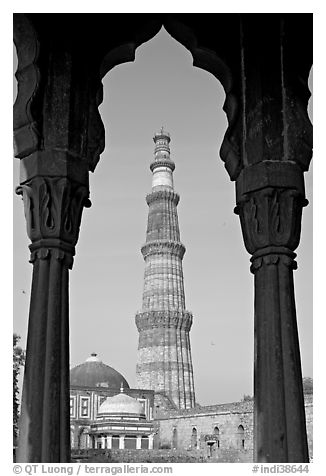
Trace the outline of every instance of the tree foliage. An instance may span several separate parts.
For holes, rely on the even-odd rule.
[[[244,394],[242,400],[243,401],[253,401],[254,399],[254,397],[250,395],[246,394]]]
[[[304,394],[313,394],[313,379],[310,377],[304,377],[303,380],[303,390]]]
[[[18,410],[19,406],[18,399],[19,393],[18,382],[18,378],[20,371],[21,366],[23,366],[25,362],[25,352],[17,344],[21,337],[14,333],[13,336],[13,434],[14,446],[16,446],[16,442],[18,433],[18,422],[19,412]]]

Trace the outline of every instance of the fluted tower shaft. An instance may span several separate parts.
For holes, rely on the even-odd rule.
[[[177,207],[179,200],[179,195],[174,192],[173,181],[173,172],[175,165],[171,159],[169,146],[170,136],[162,130],[154,136],[155,148],[154,159],[150,167],[153,174],[151,193],[147,195],[146,200],[149,207],[146,241],[141,250],[145,261],[144,286],[143,292],[142,309],[136,316],[136,323],[139,333],[139,338],[137,372],[137,387],[163,392],[169,396],[179,408],[192,408],[195,404],[194,384],[189,333],[192,323],[192,314],[185,309],[185,299],[182,262],[185,251],[185,247],[180,241]]]

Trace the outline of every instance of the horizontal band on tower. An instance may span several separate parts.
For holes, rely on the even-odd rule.
[[[155,328],[163,327],[183,329],[189,331],[191,327],[193,318],[192,313],[186,310],[180,311],[165,310],[163,311],[155,311],[141,312],[137,313],[135,318],[136,324],[138,331]]]
[[[153,161],[150,165],[150,170],[153,172],[154,169],[158,167],[169,167],[173,172],[175,168],[175,163],[171,160],[170,159],[161,157],[161,158],[158,159]],[[166,150],[164,149],[162,148],[162,150]]]
[[[179,202],[180,197],[177,193],[171,190],[158,190],[152,192],[146,196],[146,201],[148,205],[149,205],[155,201],[162,200],[168,200],[172,202],[177,206]]]
[[[151,241],[144,244],[141,249],[142,254],[145,259],[148,255],[155,254],[164,254],[166,253],[174,255],[182,259],[186,250],[185,246],[180,242],[169,240],[154,240],[156,241]]]

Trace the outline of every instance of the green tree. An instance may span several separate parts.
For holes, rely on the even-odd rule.
[[[253,401],[254,399],[254,397],[247,394],[244,394],[242,400],[243,401]]]
[[[304,394],[313,394],[313,379],[310,377],[304,377],[303,380],[303,390]]]
[[[20,371],[21,366],[23,366],[25,362],[25,352],[17,344],[21,337],[14,333],[13,336],[13,438],[14,446],[16,446],[18,433],[19,404],[18,401],[19,392],[18,383],[18,378]]]

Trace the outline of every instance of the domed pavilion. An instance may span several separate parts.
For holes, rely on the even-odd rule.
[[[93,448],[124,449],[153,449],[153,423],[146,419],[144,405],[138,400],[124,393],[124,389],[121,385],[120,393],[112,397],[108,397],[101,405],[98,411],[96,422],[92,424],[89,433],[92,439]]]
[[[70,412],[71,434],[71,448],[76,449],[112,447],[119,448],[123,446],[123,433],[119,433],[119,440],[116,439],[116,433],[107,433],[98,430],[105,419],[118,421],[125,420],[128,427],[128,419],[137,423],[139,430],[134,429],[131,436],[136,436],[133,440],[129,440],[129,429],[126,434],[126,447],[150,447],[149,438],[151,425],[148,423],[153,420],[154,392],[150,390],[136,389],[131,389],[125,377],[115,369],[102,362],[96,353],[92,353],[83,363],[73,367],[70,371]],[[146,441],[139,440],[140,436],[148,437]],[[99,423],[98,429],[92,427]],[[93,433],[90,438],[91,425]],[[144,426],[144,431],[140,430]]]

